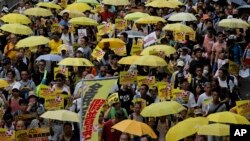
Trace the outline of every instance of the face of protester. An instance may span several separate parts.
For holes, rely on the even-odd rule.
[[[224,43],[222,42],[224,41],[223,34],[219,34],[218,36],[218,40],[220,43]]]
[[[196,68],[196,75],[200,77],[202,76],[203,69],[201,68]]]
[[[183,90],[188,90],[189,86],[189,83],[187,82],[183,82],[181,86]]]
[[[197,51],[196,53],[196,57],[199,58],[203,57],[202,56],[202,51]]]
[[[64,134],[67,136],[71,136],[72,134],[72,126],[70,125],[65,125],[63,131],[64,129]]]
[[[23,71],[22,70],[21,75],[22,80],[26,80],[24,81],[28,80],[29,76],[28,72],[27,71]]]
[[[219,76],[220,78],[224,78],[225,76],[225,75],[222,70],[219,70]]]
[[[12,96],[14,97],[18,97],[19,95],[19,90],[17,89],[13,89],[12,92]]]
[[[121,134],[120,139],[119,141],[129,141],[129,136],[126,134]]]
[[[142,86],[141,85],[140,90],[141,95],[146,95],[147,93],[147,91],[146,86]]]
[[[218,102],[220,97],[219,98],[219,93],[218,93],[214,91],[213,93],[212,91],[213,102]]]
[[[14,77],[12,73],[10,72],[8,72],[7,75],[7,79],[10,80],[14,79]]]
[[[64,84],[63,79],[61,78],[56,78],[56,82],[57,86],[63,86]]]
[[[26,129],[24,121],[20,120],[18,122],[17,120],[16,127],[16,131],[21,130],[25,130]]]
[[[135,113],[139,114],[141,111],[141,105],[139,104],[135,104],[134,108],[135,112]]]
[[[66,20],[68,20],[69,16],[69,14],[68,13],[64,13],[63,15],[63,19]]]
[[[27,104],[21,104],[20,106],[20,110],[24,112],[27,110]]]

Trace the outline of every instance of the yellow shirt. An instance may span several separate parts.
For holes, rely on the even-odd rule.
[[[4,50],[4,54],[8,57],[13,61],[14,61],[17,53],[18,52],[13,49],[15,49],[15,45],[13,43],[9,43],[5,46]]]
[[[57,43],[55,40],[51,40],[49,43],[49,47],[51,48],[51,54],[58,54],[59,52],[59,48],[62,44],[62,42],[60,39]]]

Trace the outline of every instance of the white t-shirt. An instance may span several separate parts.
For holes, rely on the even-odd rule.
[[[219,59],[217,61],[218,65],[217,63],[217,70],[215,74],[215,77],[217,77],[219,72],[219,70],[224,64],[228,63],[228,59],[223,59],[225,60]]]
[[[205,110],[207,104],[211,103],[210,102],[208,102],[212,100],[212,96],[208,96],[204,91],[204,93],[200,95],[197,102],[197,106],[202,108],[202,112],[205,112],[206,108]]]

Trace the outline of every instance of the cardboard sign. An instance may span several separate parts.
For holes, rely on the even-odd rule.
[[[126,46],[121,46],[123,47],[116,48],[113,50],[116,55],[121,56],[126,56]]]
[[[110,95],[109,95],[107,99],[108,104],[111,105],[115,103],[119,102],[119,97],[118,93],[114,93]]]
[[[111,23],[107,23],[102,25],[97,26],[99,36],[100,35],[102,35],[111,33],[112,31],[113,24]]]
[[[29,129],[28,132],[29,137],[29,141],[48,141],[48,137],[50,136],[49,128],[36,128],[34,129]]]
[[[54,80],[56,80],[56,75],[59,73],[63,74],[63,76],[64,74],[67,79],[69,76],[69,72],[67,67],[54,67]]]
[[[143,40],[144,42],[144,48],[155,43],[156,43],[157,40],[156,33],[154,32],[150,33],[149,35],[145,36]]]
[[[45,109],[48,110],[55,110],[64,109],[64,98],[60,95],[54,95],[46,97],[45,98]]]
[[[51,95],[52,91],[51,93],[51,89],[50,86],[45,85],[41,84],[40,87],[39,97],[44,98]]]
[[[8,129],[0,128],[0,140],[3,141],[12,141],[12,139],[11,139],[14,133],[14,131],[10,130],[11,131],[6,130]]]
[[[149,86],[149,88],[151,88],[155,85],[156,81],[155,76],[137,76],[137,82],[138,86],[142,86],[140,85],[145,84]]]
[[[62,32],[61,25],[57,23],[53,23],[55,24],[52,24],[51,29],[52,34],[53,33],[57,32],[61,33]]]
[[[141,52],[143,48],[143,39],[137,39],[137,43],[136,41],[134,38],[133,43],[131,50],[130,55],[140,55]]]
[[[169,87],[170,84],[167,82],[163,83],[158,84],[157,89],[158,87],[158,97],[159,97],[161,101],[170,100],[171,98],[171,86]]]
[[[16,141],[29,141],[29,139],[28,130],[18,130],[20,131],[15,131],[15,137]]]
[[[189,39],[193,41],[195,41],[196,36],[196,32],[195,31],[193,32],[187,32],[189,33],[181,32],[174,32],[174,40],[177,41],[181,42],[185,41],[185,36],[188,35],[189,35]]]
[[[78,29],[78,38],[81,39],[83,37],[87,36],[87,30],[85,29]]]
[[[138,73],[134,72],[121,71],[119,75],[119,83],[123,85],[124,84],[129,84],[134,83],[137,79],[137,74]]]
[[[104,57],[105,53],[101,48],[97,46],[93,51],[91,55],[93,57],[97,60],[99,61]]]
[[[245,116],[249,121],[250,117],[250,100],[242,100],[240,101],[236,101],[237,111],[237,113],[243,116]]]

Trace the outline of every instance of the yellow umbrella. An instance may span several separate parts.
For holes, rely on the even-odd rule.
[[[179,6],[184,5],[183,3],[178,0],[167,0],[170,1],[175,4]]]
[[[140,56],[133,55],[135,56],[129,56],[121,58],[118,62],[120,64],[126,65],[130,65],[134,63],[134,61]]]
[[[14,13],[10,13],[8,14],[3,16],[1,19],[2,20],[6,23],[16,23],[23,24],[27,24],[31,23],[31,21],[27,16],[20,14]]]
[[[156,16],[145,16],[147,17],[143,17],[135,21],[135,23],[144,24],[155,24],[159,22],[159,21],[164,22],[166,22],[166,20],[160,17]]]
[[[180,23],[176,23],[172,24],[168,24],[162,28],[164,29],[162,30],[166,30],[178,32],[183,32],[187,33],[190,32],[194,32],[194,30],[190,27]]]
[[[75,11],[84,12],[87,10],[91,10],[92,9],[88,4],[84,3],[75,3],[68,5],[66,8],[66,10],[71,10]]]
[[[157,136],[152,129],[152,128],[147,125],[147,124],[134,120],[126,119],[128,120],[124,120],[118,123],[113,126],[112,127],[112,128],[117,130],[123,132],[133,135],[140,136],[144,135],[148,135],[155,139],[156,137],[157,139]]]
[[[184,110],[185,109],[182,105],[175,101],[164,101],[162,102],[154,103],[146,107],[141,111],[141,115],[144,117],[158,117],[167,115],[176,114]]]
[[[33,31],[27,26],[19,24],[5,24],[0,27],[1,30],[15,34],[25,35],[29,35],[33,34]]]
[[[123,47],[125,44],[125,42],[118,38],[110,38],[106,39],[103,39],[99,42],[97,46],[101,47],[99,48],[104,48],[105,44],[109,44],[109,47],[112,48],[116,48]]]
[[[47,38],[43,36],[32,36],[28,37],[17,42],[16,46],[17,48],[28,47],[32,47],[45,44],[49,43],[50,40]]]
[[[4,88],[9,86],[8,82],[6,80],[2,79],[0,79],[0,88]]]
[[[124,19],[129,20],[137,20],[143,17],[150,16],[149,14],[140,12],[136,12],[128,14],[124,17]]]
[[[98,5],[100,3],[96,0],[78,0],[75,2],[80,3],[86,3],[94,5]]]
[[[60,12],[59,15],[63,16],[64,13],[68,13],[70,18],[81,17],[85,17],[85,16],[82,12],[69,10],[64,10]]]
[[[66,58],[62,60],[58,63],[58,65],[71,66],[94,66],[88,59],[82,58]]]
[[[210,120],[208,121],[223,123],[239,124],[247,124],[249,125],[250,123],[245,117],[231,112],[225,111],[227,112],[222,112],[211,114],[207,117]]]
[[[190,13],[180,12],[181,13],[177,13],[172,15],[167,19],[170,21],[196,21],[197,19],[194,15]]]
[[[88,26],[86,25],[90,26],[94,26],[98,25],[97,21],[86,17],[78,17],[74,18],[73,17],[70,21],[69,19],[69,23],[76,25],[81,25]]]
[[[230,129],[229,125],[217,123],[213,123],[215,124],[211,124],[205,125],[200,127],[198,131],[198,135],[203,135],[218,136],[226,136],[230,135]]]
[[[40,117],[47,119],[50,119],[63,121],[78,122],[80,122],[80,116],[76,113],[66,110],[58,110],[54,111],[48,111],[41,115]]]
[[[52,16],[52,14],[50,10],[43,8],[35,7],[37,8],[30,8],[25,10],[24,13],[25,15],[34,16],[39,16],[43,17]]]
[[[166,55],[168,55],[172,54],[176,52],[176,49],[170,46],[166,45],[152,45],[154,46],[150,46],[142,50],[141,55],[148,55],[156,53],[162,52]]]
[[[163,66],[167,66],[167,64],[165,60],[160,57],[153,55],[146,55],[142,56],[139,56],[134,62],[135,65],[147,66],[156,67]]]
[[[166,138],[164,138],[168,141],[178,141],[187,137],[196,133],[201,126],[209,124],[207,118],[202,117],[198,117],[196,118],[189,118],[185,120],[178,123],[169,129],[166,135]]]
[[[175,8],[179,6],[171,1],[163,0],[155,0],[145,5],[148,7],[151,6],[151,7],[160,8],[166,8],[164,7],[171,8]]]
[[[240,19],[233,18],[231,19],[225,19],[221,20],[218,24],[218,26],[228,28],[248,28],[250,25],[246,22]]]
[[[38,2],[40,3],[36,4],[37,6],[42,7],[50,8],[57,9],[62,9],[60,6],[52,2]]]
[[[102,3],[108,5],[121,6],[126,5],[130,5],[130,2],[127,0],[103,0]]]

